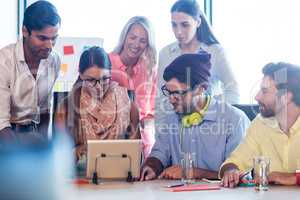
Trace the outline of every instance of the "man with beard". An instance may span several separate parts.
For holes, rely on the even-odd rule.
[[[23,38],[18,41],[14,44],[9,45],[0,50],[0,129],[0,145],[20,143],[30,143],[33,141],[43,141],[47,140],[47,132],[49,121],[49,112],[52,89],[55,81],[58,76],[60,64],[59,57],[52,50],[58,36],[58,31],[60,27],[61,21],[56,9],[52,4],[46,1],[37,1],[31,5],[25,10],[22,30]]]
[[[262,81],[260,90],[256,96],[258,102],[260,107],[260,114],[252,122],[248,130],[244,140],[223,164],[220,170],[220,177],[222,177],[222,183],[224,187],[234,187],[239,183],[241,174],[249,170],[253,167],[253,158],[257,156],[265,156],[270,158],[270,173],[267,180],[272,183],[286,185],[294,185],[300,181],[299,176],[295,171],[300,168],[300,150],[299,152],[300,143],[300,67],[286,63],[269,63],[263,69],[264,76]]]
[[[220,102],[216,100],[208,94],[207,89],[209,85],[210,71],[210,54],[203,52],[200,54],[185,54],[178,57],[165,69],[163,76],[166,83],[162,88],[163,94],[168,97],[170,102],[173,106],[174,111],[163,114],[167,117],[162,118],[159,122],[155,121],[156,131],[156,142],[148,158],[143,165],[141,175],[141,180],[148,180],[156,178],[179,179],[182,177],[181,159],[184,152],[190,152],[193,158],[194,164],[192,171],[194,178],[206,178],[213,179],[217,178],[219,168],[222,163],[236,147],[240,142],[246,129],[249,124],[249,120],[243,112],[228,104]]]

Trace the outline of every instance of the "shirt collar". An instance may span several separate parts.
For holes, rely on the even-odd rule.
[[[121,59],[120,55],[117,56],[118,62],[120,67],[119,68],[123,71],[125,72],[127,67],[127,66],[124,65]],[[138,72],[139,67],[140,69],[140,61],[138,61],[138,63],[134,66],[133,67],[133,73],[135,76]]]
[[[26,62],[25,59],[23,43],[23,39],[19,39],[16,44],[15,52],[17,61],[20,62]],[[41,64],[42,62],[42,65],[47,65],[50,61],[52,58],[54,53],[53,50],[52,51],[49,55],[47,59],[42,59],[40,62],[40,66]],[[53,65],[49,65],[50,67]]]
[[[16,44],[15,52],[17,61],[20,62],[25,62],[25,59],[23,45],[23,40],[21,39],[19,39]]]
[[[259,113],[257,116],[257,117],[260,121],[266,125],[271,128],[280,130],[280,127],[276,118],[274,117],[264,117]]]
[[[212,97],[211,96],[211,100],[207,110],[205,114],[203,119],[209,121],[217,121],[217,104],[216,100]]]
[[[174,42],[173,45],[170,46],[170,53],[179,54],[181,54],[181,50],[178,42]],[[207,51],[208,45],[207,45],[204,43],[200,42],[200,49],[205,50],[203,51]]]
[[[295,135],[300,134],[300,117],[299,115],[297,119],[290,129],[290,133],[291,135]]]
[[[208,121],[217,121],[217,104],[216,100],[212,97],[211,96],[211,100],[207,109],[207,110],[204,115],[203,120]],[[179,120],[180,122],[181,120],[184,115],[177,115]]]
[[[267,117],[269,118],[263,117],[260,113],[258,116],[258,119],[262,121],[262,123],[263,123],[268,126],[279,131],[283,133],[283,132],[280,128],[279,124],[276,118],[274,117]],[[290,133],[290,135],[300,134],[300,116],[298,116],[297,120],[295,122],[292,126],[289,131]]]
[[[171,44],[170,51],[172,53],[181,53],[181,48],[180,50],[179,44],[180,43],[176,42],[175,43],[174,42],[172,46]]]
[[[293,125],[290,130],[291,134],[300,134],[300,117],[299,115],[296,121]]]

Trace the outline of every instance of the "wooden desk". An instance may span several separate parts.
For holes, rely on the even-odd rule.
[[[131,200],[139,199],[140,200],[174,200],[193,199],[197,200],[201,199],[210,200],[255,200],[286,200],[290,199],[294,200],[300,199],[300,187],[270,186],[269,190],[265,192],[256,192],[254,188],[242,188],[242,187],[233,189],[221,188],[221,190],[205,191],[179,192],[173,192],[165,191],[164,186],[175,183],[171,181],[155,180],[156,181],[138,182],[131,183],[121,182],[107,182],[97,185],[84,185],[74,188],[72,191],[68,192],[68,199],[97,200],[101,199],[106,200],[112,199]]]

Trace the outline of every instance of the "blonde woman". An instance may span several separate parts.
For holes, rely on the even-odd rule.
[[[122,86],[133,92],[132,98],[137,105],[140,113],[139,117],[141,122],[141,135],[144,146],[144,153],[146,157],[149,154],[154,143],[154,113],[157,71],[156,63],[157,63],[156,47],[155,46],[153,29],[148,19],[142,16],[135,16],[128,20],[121,33],[118,44],[112,53],[109,54],[112,65],[112,80],[118,82]]]

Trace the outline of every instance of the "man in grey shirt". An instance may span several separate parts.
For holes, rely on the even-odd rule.
[[[149,180],[157,177],[173,179],[180,179],[182,175],[181,162],[183,152],[190,152],[195,156],[193,172],[195,178],[218,178],[218,170],[222,163],[236,147],[240,142],[250,122],[246,115],[240,110],[226,103],[219,102],[209,95],[206,91],[209,86],[210,68],[210,55],[204,52],[200,54],[184,54],[175,59],[165,70],[163,76],[166,83],[162,88],[163,94],[168,97],[173,107],[173,112],[167,111],[160,120],[155,122],[156,130],[156,141],[150,155],[143,165],[141,175],[141,180]]]
[[[37,1],[29,6],[25,11],[22,30],[23,38],[17,41],[17,43],[9,45],[0,50],[0,112],[0,145],[10,144],[18,142],[25,143],[30,143],[31,139],[34,141],[47,141],[47,133],[49,118],[50,103],[53,86],[59,74],[60,62],[59,57],[52,50],[58,36],[58,31],[60,27],[61,20],[55,7],[50,3],[46,1]]]

